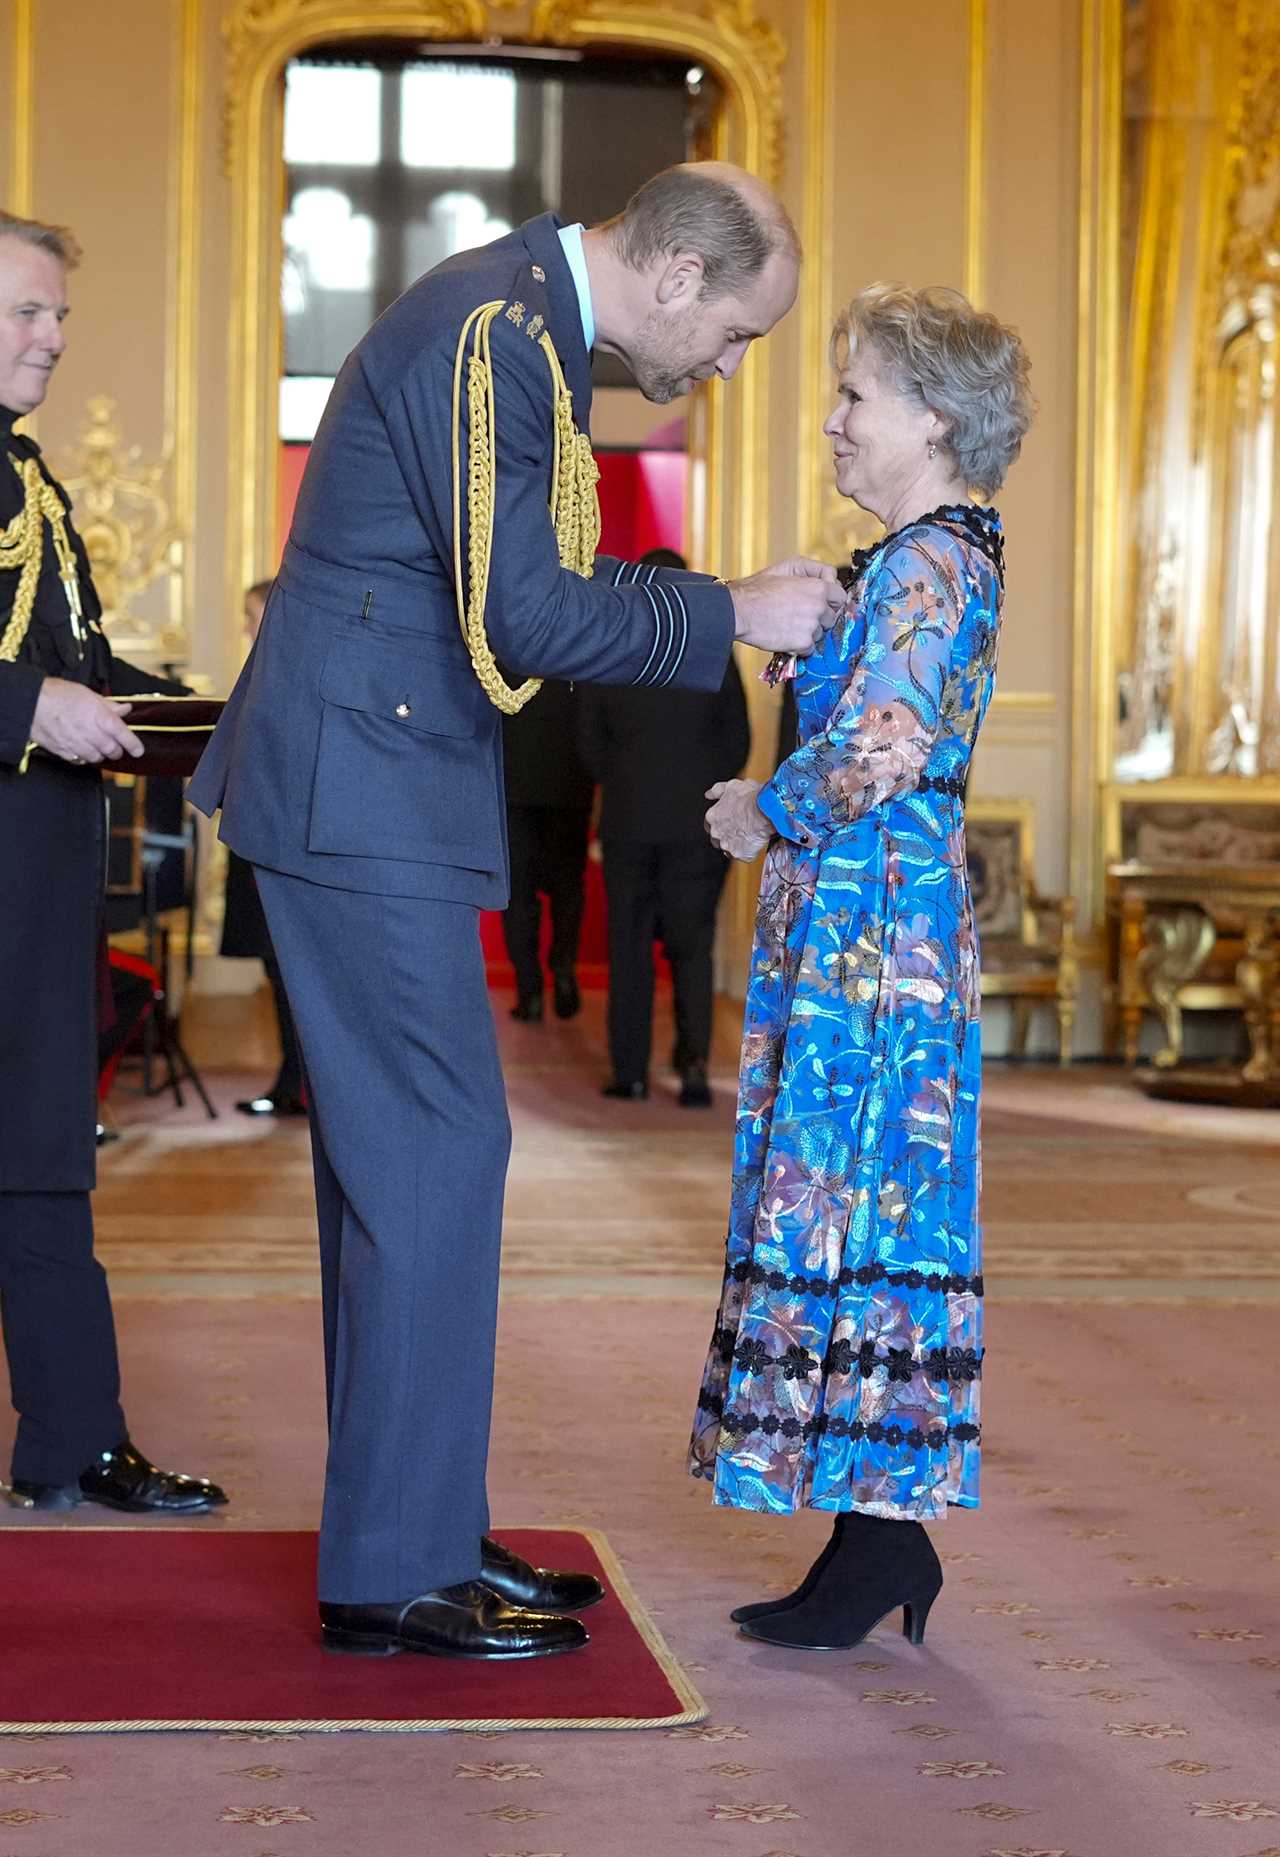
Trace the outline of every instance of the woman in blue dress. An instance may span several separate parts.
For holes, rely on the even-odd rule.
[[[970,499],[996,493],[1032,419],[1027,357],[1018,336],[952,290],[873,286],[856,296],[832,335],[840,398],[827,423],[838,489],[884,523],[884,538],[855,556],[846,611],[824,643],[795,669],[800,744],[765,786],[739,779],[712,788],[707,830],[725,854],[749,860],[767,845],[748,986],[725,1278],[694,1430],[692,1464],[720,1505],[785,1514],[806,1506],[835,1513],[833,1536],[796,1592],[733,1613],[749,1636],[793,1648],[851,1647],[899,1605],[910,1640],[919,1643],[943,1574],[923,1523],[978,1502],[981,1317],[978,952],[965,864],[964,793],[970,757],[993,687],[1003,593],[1003,540],[998,513]]]

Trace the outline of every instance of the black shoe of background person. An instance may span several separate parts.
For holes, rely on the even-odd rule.
[[[229,1502],[223,1490],[212,1482],[158,1469],[127,1438],[113,1450],[105,1452],[69,1486],[46,1485],[15,1478],[10,1489],[22,1505],[43,1510],[68,1509],[86,1501],[133,1513],[198,1514]]]
[[[543,995],[539,992],[518,995],[516,1004],[510,1009],[510,1015],[513,1020],[525,1023],[541,1023],[543,1018]]]
[[[696,1062],[683,1066],[678,1100],[681,1107],[690,1108],[710,1108],[713,1100],[705,1063]]]
[[[254,1098],[237,1101],[235,1106],[238,1111],[250,1116],[286,1118],[307,1116],[306,1102],[299,1096],[274,1090]]]
[[[579,1620],[511,1607],[486,1585],[476,1581],[441,1589],[399,1603],[354,1605],[320,1603],[323,1646],[329,1651],[368,1656],[389,1656],[405,1650],[437,1656],[497,1661],[546,1656],[583,1648],[589,1637]]]
[[[571,973],[564,976],[555,976],[554,981],[554,1008],[557,1018],[564,1020],[573,1019],[581,1010],[581,996],[575,976]]]
[[[648,1084],[643,1081],[626,1082],[615,1077],[603,1086],[601,1092],[602,1096],[612,1099],[642,1101],[647,1100],[649,1093]]]
[[[600,1581],[591,1574],[536,1568],[489,1536],[482,1539],[482,1559],[480,1581],[509,1605],[541,1612],[574,1614],[603,1600],[605,1590]]]

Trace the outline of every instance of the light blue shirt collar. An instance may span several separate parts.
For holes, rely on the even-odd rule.
[[[583,246],[583,223],[558,228],[558,235],[571,271],[577,292],[586,348],[590,352],[595,344],[595,325],[587,266]]]

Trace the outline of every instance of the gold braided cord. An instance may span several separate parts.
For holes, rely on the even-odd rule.
[[[60,497],[44,477],[35,459],[19,460],[10,453],[9,461],[24,485],[24,506],[0,532],[0,571],[16,571],[20,575],[11,613],[0,640],[0,661],[15,663],[30,626],[43,560],[43,524],[49,522],[61,577],[67,589],[78,588],[78,568],[67,531],[66,511]]]
[[[453,543],[456,599],[460,624],[477,677],[490,701],[505,714],[517,714],[541,688],[541,679],[530,679],[513,690],[501,675],[489,643],[484,622],[492,555],[496,497],[496,412],[490,333],[493,320],[505,307],[499,299],[476,308],[463,326],[456,353],[453,389]],[[544,332],[538,341],[551,373],[554,399],[553,462],[548,504],[562,566],[590,578],[601,533],[597,485],[600,476],[587,438],[574,426],[572,397],[550,337]],[[468,532],[465,572],[461,542],[462,486],[459,427],[464,375],[467,405],[466,501]]]

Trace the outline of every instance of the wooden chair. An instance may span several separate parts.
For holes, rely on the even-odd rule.
[[[970,801],[966,807],[966,836],[968,864],[981,951],[981,996],[1009,999],[1011,1007],[1010,1053],[1025,1056],[1032,1012],[1038,1005],[1054,1010],[1057,1020],[1060,1064],[1070,1064],[1079,974],[1075,935],[1075,900],[1041,894],[1034,879],[1034,809],[1031,801],[1017,800]]]

